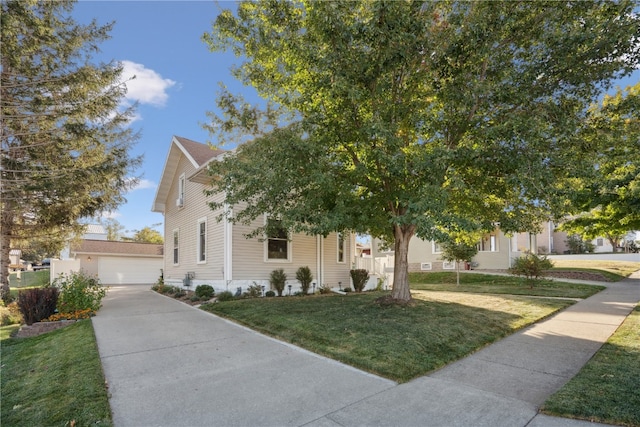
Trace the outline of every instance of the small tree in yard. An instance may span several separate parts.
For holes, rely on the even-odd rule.
[[[361,292],[364,288],[369,279],[369,275],[367,270],[363,269],[353,269],[355,270],[350,270],[350,274],[352,279],[354,288],[356,292]]]
[[[442,259],[446,261],[455,262],[456,264],[456,284],[459,285],[459,278],[460,264],[464,262],[470,262],[473,257],[477,254],[478,250],[477,245],[462,241],[456,242],[452,241],[442,244]]]
[[[539,278],[544,275],[544,271],[553,267],[553,263],[544,256],[539,256],[528,251],[525,255],[515,259],[512,267],[508,270],[512,274],[525,277],[525,281],[529,284],[530,288],[533,288],[534,284],[539,281]]]
[[[307,266],[303,266],[298,269],[296,273],[296,279],[300,282],[302,290],[302,295],[306,295],[308,293],[309,287],[313,279],[313,276],[309,267]]]
[[[270,283],[271,287],[277,290],[278,296],[282,296],[283,291],[286,283],[287,277],[283,269],[278,269],[270,272]]]

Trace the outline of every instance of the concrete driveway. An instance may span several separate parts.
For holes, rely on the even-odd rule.
[[[623,321],[640,299],[640,276],[637,272],[632,279],[609,285],[608,289],[578,303],[548,319],[516,333],[472,355],[431,374],[400,385],[270,338],[151,291],[148,286],[113,287],[93,321],[103,366],[111,395],[110,400],[115,426],[302,426],[325,427],[352,426],[434,426],[577,427],[597,424],[538,415],[538,406],[577,373]]]

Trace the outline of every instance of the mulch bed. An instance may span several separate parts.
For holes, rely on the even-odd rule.
[[[62,321],[48,322],[37,322],[30,325],[22,325],[20,329],[15,336],[16,337],[21,338],[37,336],[48,332],[68,326],[76,322],[76,320],[60,320]]]

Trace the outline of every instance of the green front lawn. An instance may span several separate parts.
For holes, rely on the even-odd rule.
[[[2,339],[1,415],[0,424],[4,426],[24,427],[41,426],[112,426],[111,415],[105,382],[91,321],[84,320],[67,327],[32,338]]]
[[[16,272],[9,274],[9,283],[11,288],[39,287],[44,286],[49,284],[50,280],[50,269],[43,269],[45,270],[19,272],[20,278],[18,278],[18,273]]]
[[[401,382],[405,382],[439,368],[513,332],[570,305],[571,301],[509,296],[474,295],[455,293],[434,293],[414,291],[415,304],[407,307],[393,306],[384,308],[373,301],[384,293],[367,293],[361,294],[247,299],[204,305],[203,309],[238,322],[253,329],[364,370]]]
[[[583,271],[596,271],[603,274],[611,280],[614,281],[618,281],[627,277],[632,273],[640,269],[640,262],[623,261],[593,260],[581,260],[557,259],[557,258],[552,261],[554,265],[554,269],[562,270]],[[598,255],[593,255],[594,259]]]
[[[460,285],[456,285],[456,272],[421,272],[417,273],[409,273],[410,286],[412,290],[444,291],[499,294],[540,296],[549,297],[586,298],[600,291],[606,287],[562,282],[558,281],[542,281],[531,289],[522,279],[512,276],[491,275],[476,273],[468,273],[460,274]]]
[[[637,306],[625,321],[581,371],[560,390],[549,398],[542,408],[543,412],[554,415],[588,420],[594,422],[631,426],[640,426],[640,306]]]

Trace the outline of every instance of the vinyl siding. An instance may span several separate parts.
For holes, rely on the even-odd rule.
[[[432,241],[427,241],[415,237],[410,240],[408,257],[409,271],[421,271],[421,263],[431,263],[432,271],[441,271],[443,262],[441,257],[441,253],[433,253],[433,245]],[[473,262],[477,263],[477,269],[505,269],[509,268],[510,256],[509,251],[510,239],[502,233],[497,231],[497,251],[493,252],[478,252],[473,258]]]
[[[337,287],[339,281],[345,285],[349,283],[355,238],[349,234],[346,240],[345,263],[337,264],[337,242],[335,233],[320,239],[316,236],[297,234],[292,236],[290,246],[290,259],[285,261],[266,261],[265,256],[265,242],[258,238],[248,239],[244,236],[263,224],[264,218],[260,217],[249,225],[236,224],[231,226],[231,242],[232,260],[231,271],[224,272],[225,238],[225,223],[215,220],[220,211],[210,211],[207,201],[222,201],[222,194],[207,198],[203,193],[204,185],[185,180],[184,203],[182,208],[176,206],[179,177],[183,174],[188,178],[195,170],[194,166],[182,155],[174,175],[171,179],[172,184],[165,202],[165,240],[164,275],[166,283],[179,284],[188,272],[195,272],[194,285],[210,282],[218,290],[233,290],[239,286],[245,288],[254,282],[267,285],[271,271],[282,268],[288,276],[288,284],[292,284],[294,291],[298,287],[295,275],[298,268],[307,265],[311,270],[318,286],[322,283]],[[207,217],[207,263],[197,263],[198,237],[198,221]],[[173,232],[179,229],[179,264],[173,265]],[[321,280],[318,276],[319,271],[317,245],[320,240],[322,244],[324,261],[324,276]]]
[[[268,280],[270,273],[274,270],[282,268],[287,275],[289,281],[295,281],[295,275],[298,268],[302,266],[309,266],[315,278],[317,269],[316,242],[316,237],[303,234],[295,234],[291,237],[290,248],[291,252],[290,261],[265,260],[265,242],[258,238],[248,239],[244,236],[263,224],[263,218],[258,218],[250,226],[237,224],[233,226],[233,280]]]
[[[178,197],[178,185],[179,177],[184,173],[187,177],[196,170],[186,157],[181,156],[166,202],[165,221],[165,253],[164,274],[165,280],[181,280],[189,272],[195,272],[196,280],[220,280],[224,277],[222,272],[224,243],[223,238],[223,222],[216,221],[217,212],[212,211],[206,203],[214,198],[207,198],[203,193],[204,185],[185,180],[185,193],[184,204],[182,208],[177,207],[175,202]],[[207,234],[206,263],[197,263],[198,235],[198,220],[207,217]],[[175,229],[179,229],[179,265],[173,265],[173,233]]]
[[[338,263],[337,258],[337,233],[332,233],[323,239],[324,272],[323,283],[332,287],[338,287],[340,281],[343,287],[351,287],[350,282],[350,272],[352,260],[354,252],[353,250],[355,240],[353,236],[349,235],[345,236],[345,263]]]

